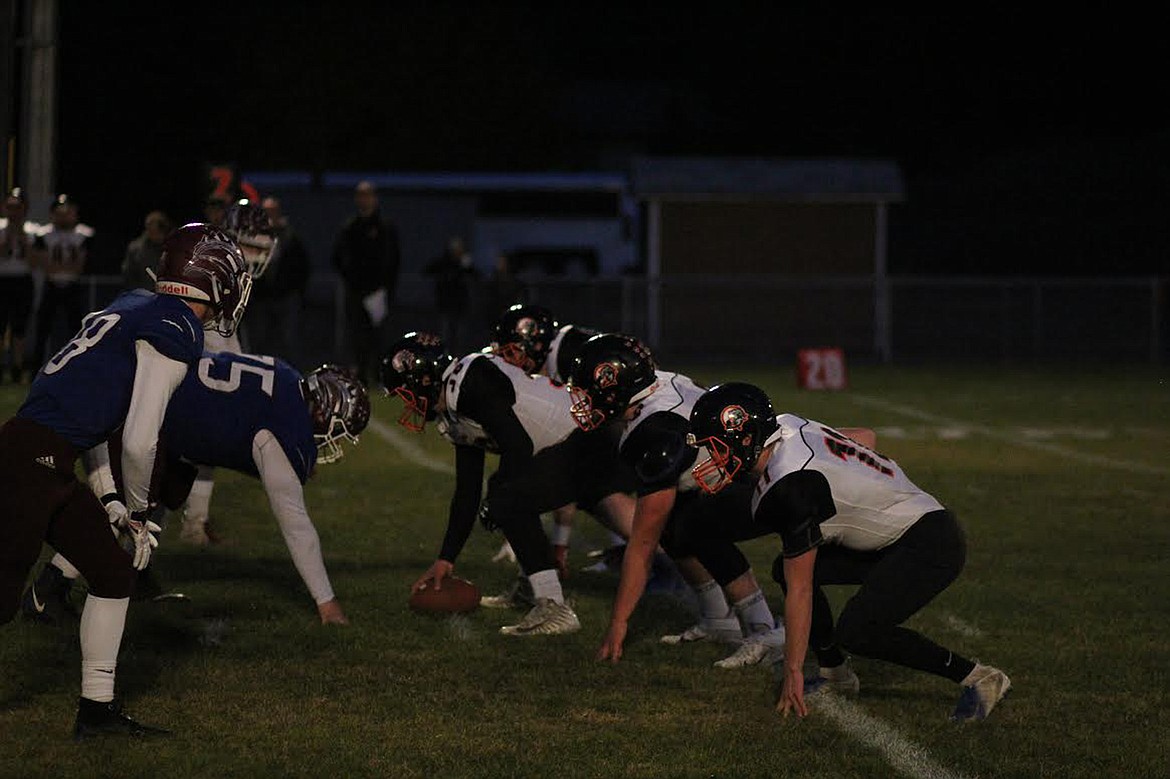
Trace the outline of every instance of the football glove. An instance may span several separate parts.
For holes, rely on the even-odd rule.
[[[116,538],[120,538],[121,529],[129,518],[129,512],[126,506],[120,499],[116,493],[108,493],[100,499],[108,515],[111,530]]]
[[[145,510],[129,514],[123,528],[134,544],[132,565],[137,570],[144,570],[149,563],[152,552],[158,545],[157,533],[161,532],[162,527],[147,518],[151,511]]]

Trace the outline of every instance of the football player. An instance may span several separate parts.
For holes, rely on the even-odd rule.
[[[700,610],[700,622],[678,635],[664,636],[662,641],[675,644],[706,639],[741,643],[733,654],[715,663],[719,668],[738,668],[768,661],[776,657],[784,642],[784,626],[778,626],[750,567],[734,541],[750,537],[750,488],[740,487],[713,498],[704,497],[690,474],[698,453],[686,443],[691,408],[705,390],[685,375],[657,370],[651,352],[634,337],[613,333],[594,336],[581,346],[568,381],[574,419],[583,430],[594,430],[610,422],[620,427],[619,455],[634,469],[639,481],[632,533],[622,563],[622,572],[608,630],[597,657],[617,662],[622,656],[628,621],[646,587],[655,550],[661,544],[695,592]]]
[[[258,278],[264,273],[277,247],[277,241],[266,212],[248,198],[241,198],[227,207],[223,220],[222,228],[239,246],[253,278]],[[197,546],[217,543],[219,539],[213,531],[210,522],[210,504],[214,488],[214,469],[211,464],[201,464],[183,508],[183,519],[180,539]],[[221,352],[244,353],[239,332],[227,338],[213,333],[206,338],[205,351],[213,353]]]
[[[532,374],[544,376],[556,385],[563,385],[580,345],[598,331],[570,324],[560,325],[548,309],[538,305],[517,304],[510,307],[493,325],[491,350],[508,362]],[[598,505],[581,507],[596,518],[610,531],[612,544],[623,546],[630,533],[634,507],[631,495],[636,485],[632,474],[617,458],[616,436],[596,436],[591,439],[598,448],[587,457],[608,459],[616,470],[625,470],[618,476],[625,479],[622,491],[603,497]],[[552,539],[555,559],[562,577],[568,575],[568,547],[577,506],[570,504],[553,511]],[[493,560],[506,556],[504,549]]]
[[[540,514],[575,501],[586,505],[613,492],[612,473],[580,457],[590,443],[574,429],[565,392],[542,377],[533,376],[491,353],[477,352],[455,361],[435,335],[410,333],[391,347],[382,363],[382,380],[389,394],[402,398],[406,406],[399,423],[419,432],[428,420],[436,420],[440,434],[456,448],[456,483],[449,510],[447,530],[438,558],[412,587],[438,586],[451,571],[478,515],[487,528],[499,528],[510,543],[530,587],[535,604],[518,624],[502,627],[501,633],[517,636],[570,633],[581,627],[576,613],[565,603],[549,540],[540,521]],[[481,503],[486,452],[499,453],[499,466],[488,480],[487,496]]]
[[[695,403],[690,416],[692,441],[710,456],[693,468],[694,478],[708,490],[721,492],[739,475],[755,482],[752,510],[756,523],[779,535],[783,549],[773,568],[773,576],[785,589],[786,640],[783,685],[777,711],[807,714],[802,666],[811,645],[821,668],[816,682],[856,681],[843,652],[884,660],[952,680],[964,688],[952,719],[984,719],[1011,686],[1005,673],[956,654],[902,624],[947,587],[960,573],[967,555],[964,534],[952,512],[909,480],[897,463],[828,425],[792,414],[776,415],[767,394],[751,384],[729,383],[713,388]],[[834,623],[830,607],[821,587],[827,584],[861,585]]]
[[[315,470],[316,463],[332,463],[343,457],[340,441],[355,442],[369,421],[370,405],[365,387],[334,366],[322,366],[303,377],[284,361],[267,356],[221,353],[204,356],[175,392],[163,423],[161,440],[169,458],[159,491],[171,496],[162,502],[176,507],[191,485],[195,464],[226,468],[260,478],[294,563],[315,602],[322,624],[346,624],[348,620],[334,593],[322,557],[319,537],[305,506],[303,487]],[[38,601],[60,611],[77,570],[58,553],[25,594],[23,605],[26,615],[35,616]],[[116,468],[104,465],[110,461],[100,455],[94,458],[98,464],[89,474],[91,487],[106,503],[120,500]]]
[[[144,735],[161,732],[130,719],[114,696],[115,668],[135,572],[148,564],[159,527],[147,520],[148,490],[159,432],[171,396],[202,353],[204,327],[234,333],[247,302],[251,281],[238,247],[222,232],[203,224],[189,224],[175,230],[164,242],[154,293],[143,290],[124,292],[107,308],[87,315],[79,332],[42,366],[17,414],[0,428],[0,623],[9,621],[18,610],[24,581],[44,541],[73,561],[91,585],[80,621],[81,692],[74,730],[75,739],[110,732]],[[75,477],[74,466],[79,454],[109,439],[120,425],[125,502],[106,506]],[[110,532],[111,523],[130,538],[134,552],[129,556]]]

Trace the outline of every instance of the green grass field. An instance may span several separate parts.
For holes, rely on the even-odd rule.
[[[660,646],[658,635],[690,624],[684,602],[662,595],[645,598],[635,614],[623,662],[615,667],[594,662],[617,577],[576,572],[567,585],[584,625],[578,635],[511,640],[495,631],[519,615],[484,611],[449,620],[415,616],[405,607],[409,584],[432,561],[442,535],[452,476],[420,464],[371,429],[340,464],[323,467],[307,492],[334,584],[353,624],[323,628],[293,567],[258,482],[226,472],[217,480],[212,519],[228,543],[206,551],[182,545],[174,517],[157,556],[159,575],[192,598],[190,604],[135,604],[131,609],[117,680],[130,710],[145,721],[175,729],[174,737],[145,743],[113,739],[76,745],[69,740],[79,676],[76,628],[54,630],[20,621],[0,628],[0,777],[64,776],[723,777],[778,776],[1149,777],[1170,775],[1170,376],[1139,368],[1092,374],[1052,370],[854,370],[847,393],[796,392],[791,372],[693,370],[698,380],[753,379],[770,391],[777,406],[833,424],[874,426],[881,450],[957,512],[969,532],[969,563],[959,580],[911,623],[947,646],[1003,668],[1013,679],[1014,691],[986,722],[956,726],[947,720],[959,690],[945,681],[855,657],[863,692],[855,701],[815,700],[807,720],[781,720],[771,711],[771,669],[718,670],[711,665],[728,651],[721,646]],[[505,587],[514,571],[489,561],[501,538],[477,528],[456,570],[490,592]],[[775,611],[782,608],[780,590],[766,575],[779,542],[764,538],[745,544]],[[580,516],[572,559],[578,569],[604,537],[595,522]],[[432,431],[407,440],[438,463],[451,464],[451,448]],[[398,405],[376,397],[375,416],[393,428]],[[12,413],[24,392],[0,388],[0,411]],[[850,593],[831,592],[838,605]]]

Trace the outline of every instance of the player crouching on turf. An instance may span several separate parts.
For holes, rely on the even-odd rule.
[[[24,581],[45,542],[72,559],[91,586],[80,621],[81,693],[73,734],[77,739],[104,733],[143,735],[166,732],[140,724],[125,714],[114,696],[116,666],[135,570],[148,564],[159,527],[147,519],[149,485],[159,430],[172,395],[202,354],[205,327],[226,335],[235,331],[248,299],[251,282],[238,247],[221,231],[204,224],[189,224],[174,230],[163,243],[154,293],[138,290],[123,293],[106,309],[88,314],[79,333],[40,369],[18,414],[0,427],[0,624],[9,621],[18,609]],[[125,511],[109,516],[96,496],[75,478],[77,455],[107,440],[121,427],[122,469],[125,479]],[[127,534],[134,550],[128,556],[111,533],[111,519],[116,519],[115,533]]]
[[[662,642],[676,644],[709,639],[741,644],[734,653],[714,664],[727,670],[772,661],[784,643],[784,626],[777,625],[748,562],[734,542],[761,535],[750,521],[751,488],[738,486],[721,496],[705,497],[690,476],[697,452],[686,444],[690,409],[706,391],[684,375],[658,370],[648,348],[632,336],[611,333],[594,336],[581,346],[568,381],[574,419],[581,428],[591,430],[613,425],[620,426],[619,454],[638,476],[637,499],[630,540],[623,558],[621,576],[608,630],[597,656],[615,662],[621,658],[629,620],[646,587],[654,555],[660,542],[694,592],[699,606],[699,623],[677,635],[663,636]]]
[[[783,551],[773,567],[773,577],[786,589],[784,681],[777,711],[807,714],[803,666],[810,644],[821,667],[809,690],[822,685],[856,687],[856,678],[846,663],[845,651],[931,673],[957,682],[964,687],[952,720],[984,719],[1011,687],[1004,672],[960,656],[901,625],[947,587],[960,573],[967,555],[964,534],[952,513],[907,478],[897,463],[824,424],[791,414],[776,415],[766,393],[751,384],[730,383],[715,387],[697,401],[691,412],[692,445],[704,448],[710,457],[694,467],[695,480],[712,493],[722,491],[739,475],[756,484],[752,506],[755,522],[780,535]],[[823,584],[861,584],[834,624]]]
[[[544,378],[532,376],[494,354],[478,352],[454,361],[435,335],[410,333],[393,345],[382,362],[382,382],[389,394],[403,398],[406,407],[399,422],[413,431],[421,431],[427,420],[436,420],[441,435],[456,447],[456,483],[450,506],[447,527],[439,557],[413,585],[413,591],[426,586],[440,587],[466,542],[477,516],[488,529],[500,528],[513,549],[531,588],[535,604],[519,623],[501,628],[501,634],[518,636],[572,633],[580,629],[579,617],[565,601],[549,540],[540,521],[540,514],[580,499],[588,492],[603,496],[611,472],[580,459],[583,441],[570,418],[568,395]],[[499,466],[489,479],[486,499],[481,502],[485,456],[488,451],[499,454]]]
[[[223,353],[203,356],[195,372],[188,375],[173,396],[162,429],[162,441],[169,460],[159,482],[166,507],[175,508],[187,497],[195,471],[191,464],[226,468],[260,478],[296,568],[315,601],[322,624],[347,624],[347,617],[335,596],[323,561],[319,537],[305,506],[303,487],[315,470],[316,463],[330,463],[342,458],[341,440],[355,442],[368,423],[371,408],[365,387],[335,366],[322,366],[303,377],[285,361],[266,356]],[[53,558],[26,593],[23,605],[26,615],[34,616],[37,602],[59,609],[77,572],[60,553]],[[96,467],[89,473],[91,486],[107,507],[121,504],[118,483],[106,457],[95,456]]]
[[[549,310],[541,306],[528,304],[515,304],[503,313],[493,326],[491,350],[507,362],[531,374],[547,377],[554,385],[564,385],[579,347],[598,331],[570,324],[560,325]],[[631,470],[619,460],[615,435],[589,436],[592,449],[580,455],[592,461],[606,461],[614,471],[616,492],[603,496],[595,505],[581,506],[610,531],[612,544],[624,546],[632,525],[634,502],[631,493],[636,489],[636,480]],[[563,579],[569,575],[568,546],[578,505],[574,503],[556,509],[553,513],[552,541],[555,561]],[[511,556],[507,543],[494,559]]]

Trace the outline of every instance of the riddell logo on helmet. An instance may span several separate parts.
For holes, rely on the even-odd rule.
[[[602,389],[607,389],[617,385],[617,371],[614,365],[610,363],[604,363],[597,365],[594,371],[594,379],[598,387]]]
[[[732,405],[724,408],[720,415],[720,421],[723,427],[727,431],[741,431],[748,420],[749,416],[742,406],[738,405]]]
[[[209,299],[206,293],[191,285],[170,281],[157,281],[155,288],[156,293],[195,298],[203,300]]]

